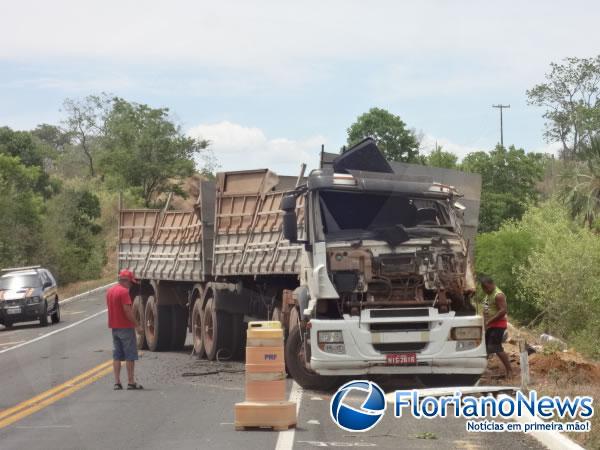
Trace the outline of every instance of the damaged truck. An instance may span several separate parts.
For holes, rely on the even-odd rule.
[[[475,383],[486,367],[483,320],[470,303],[475,290],[473,256],[481,183],[480,175],[403,163],[388,163],[371,139],[367,139],[340,155],[321,153],[320,168],[298,176],[280,176],[267,169],[218,173],[214,181],[202,181],[194,210],[144,209],[120,209],[117,265],[133,270],[142,283],[134,288],[134,313],[143,326],[137,330],[138,346],[154,351],[182,349],[190,332],[195,354],[211,361],[243,356],[246,323],[251,320],[280,320],[286,334],[285,352],[287,371],[303,388],[331,388],[342,378],[386,374],[418,377],[425,385],[463,385]]]

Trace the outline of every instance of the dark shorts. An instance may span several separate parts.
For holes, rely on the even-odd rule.
[[[136,338],[135,330],[132,328],[112,328],[113,346],[113,360],[124,361],[133,361],[138,360],[138,356]]]
[[[493,354],[505,351],[502,346],[504,333],[506,329],[493,327],[486,330],[485,337],[487,354]]]

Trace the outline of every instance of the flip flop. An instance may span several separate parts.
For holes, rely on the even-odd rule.
[[[115,383],[113,389],[116,390],[122,390],[123,388],[122,384],[120,383]]]
[[[127,386],[127,390],[142,390],[143,388],[144,387],[137,383],[132,383],[134,384],[128,384]]]

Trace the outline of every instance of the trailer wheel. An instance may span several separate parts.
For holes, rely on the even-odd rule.
[[[293,379],[304,389],[309,389],[327,391],[337,386],[339,379],[337,376],[321,376],[306,367],[304,347],[301,337],[301,327],[295,325],[290,331],[285,347],[285,357],[286,367]]]
[[[205,356],[205,352],[204,343],[202,335],[202,315],[203,317],[202,303],[200,299],[197,299],[194,305],[192,312],[192,319],[191,317],[193,344],[194,352],[199,358],[203,358]]]
[[[143,299],[141,295],[137,295],[134,300],[133,305],[133,313],[139,326],[137,326],[135,330],[136,334],[136,340],[137,348],[141,350],[148,348],[146,340],[145,331],[145,307]]]
[[[203,339],[206,355],[209,360],[215,360],[219,354],[219,358],[231,358],[231,344],[228,339],[227,331],[230,330],[231,320],[230,315],[222,311],[217,311],[214,298],[210,296],[205,304],[202,327]]]
[[[172,325],[172,333],[171,350],[179,350],[183,349],[187,335],[187,312],[185,308],[179,305],[171,305]]]
[[[150,351],[161,351],[168,350],[171,344],[171,339],[172,335],[171,330],[172,325],[171,306],[157,306],[155,296],[152,295],[148,297],[145,310],[145,334],[148,347]]]

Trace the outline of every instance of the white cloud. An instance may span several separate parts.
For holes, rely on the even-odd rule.
[[[269,138],[261,128],[245,126],[227,121],[215,123],[199,124],[188,131],[189,135],[197,138],[208,139],[211,143],[210,147],[213,151],[221,170],[242,170],[256,168],[269,168],[282,175],[298,175],[301,163],[307,163],[309,169],[317,166],[321,144],[325,144],[325,137],[318,135],[298,140],[283,138]]]
[[[545,70],[549,61],[575,54],[579,56],[596,54],[600,30],[596,25],[598,3],[586,0],[573,0],[569,9],[548,6],[548,2],[507,0],[498,9],[485,2],[460,1],[400,2],[391,0],[372,3],[348,0],[285,2],[270,0],[220,2],[173,0],[168,3],[156,0],[142,2],[58,0],[47,2],[22,0],[3,7],[3,22],[0,32],[0,59],[20,61],[95,60],[133,64],[178,64],[246,69],[270,79],[287,79],[293,83],[312,77],[324,68],[318,65],[334,62],[371,62],[376,72],[378,60],[405,66],[415,59],[422,66],[431,61],[440,61],[428,74],[443,82],[451,65],[463,66],[476,61],[482,70],[464,71],[459,78],[450,78],[449,88],[469,86],[478,81],[482,73],[493,73],[499,85],[505,79],[539,78],[540,69]],[[585,40],[568,25],[574,23],[588,34]]]
[[[442,150],[453,153],[458,156],[460,160],[469,153],[483,150],[479,148],[454,142],[444,137],[436,137],[429,135],[424,135],[421,141],[421,148],[424,153],[428,154],[435,149],[436,145],[442,147]]]

